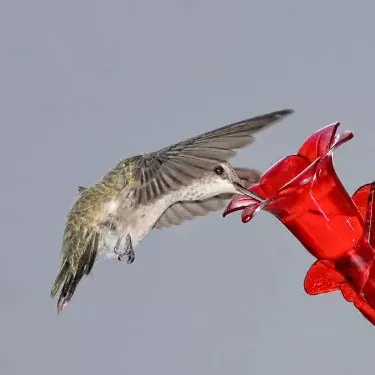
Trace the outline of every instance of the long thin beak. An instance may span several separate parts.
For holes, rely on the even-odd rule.
[[[250,197],[259,201],[259,200],[262,201],[264,200],[260,198],[260,197],[253,193],[248,190],[239,183],[238,182],[234,182],[234,185],[237,191],[242,194]]]

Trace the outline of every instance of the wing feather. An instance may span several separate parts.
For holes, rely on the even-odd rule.
[[[133,175],[138,184],[135,187],[136,204],[144,205],[184,185],[189,184],[192,180],[200,177],[206,172],[215,168],[218,163],[227,161],[236,154],[234,150],[250,145],[254,140],[253,134],[257,133],[293,113],[289,108],[255,117],[221,127],[162,149],[156,152],[135,157],[137,161],[132,165]],[[167,215],[171,215],[171,222],[177,220],[173,210]],[[176,210],[183,210],[177,206]]]
[[[211,212],[223,210],[228,200],[234,196],[231,194],[222,194],[205,200],[199,201],[190,201],[178,202],[170,206],[163,214],[159,219],[154,226],[154,229],[160,229],[182,224],[183,222],[188,220],[192,220],[198,217],[207,215]]]

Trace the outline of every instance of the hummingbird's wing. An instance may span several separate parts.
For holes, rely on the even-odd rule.
[[[193,180],[201,177],[208,171],[212,170],[220,163],[226,161],[235,155],[234,149],[242,148],[254,142],[253,134],[258,132],[279,121],[294,111],[290,109],[284,109],[255,117],[221,127],[162,149],[153,153],[137,156],[137,162],[131,162],[132,168],[132,176],[137,182],[132,191],[135,195],[135,205],[145,205],[166,194],[188,184]]]
[[[197,201],[190,201],[178,202],[170,206],[157,221],[153,228],[158,229],[167,228],[175,225],[179,225],[188,220],[192,220],[198,217],[202,216],[206,216],[210,212],[223,210],[229,199],[233,198],[233,194],[227,193],[229,194],[221,194],[214,197],[209,198],[205,200]]]

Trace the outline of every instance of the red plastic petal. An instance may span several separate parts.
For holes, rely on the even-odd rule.
[[[270,168],[267,171],[261,178],[259,183],[261,190],[264,194],[264,198],[268,199],[276,196],[278,192],[283,186],[310,165],[304,158],[297,155],[291,155],[282,159]]]
[[[315,201],[320,201],[324,204],[329,202],[329,206],[322,207],[322,212],[330,215],[330,220],[336,219],[336,216],[340,216],[340,221],[342,221],[342,216],[348,216],[348,221],[353,222],[354,218],[357,225],[355,228],[363,230],[362,225],[358,225],[360,221],[361,223],[359,211],[335,172],[332,155],[330,154],[323,158],[322,158],[317,169],[314,181],[311,189],[311,193]],[[343,228],[346,228],[346,224],[342,222]]]
[[[318,261],[313,264],[308,271],[305,277],[304,284],[304,288],[307,293],[311,295],[315,295],[334,291],[340,289],[340,284],[344,283],[345,281],[344,277],[340,273],[336,271],[333,262],[329,261],[321,260],[323,261]]]
[[[252,192],[256,195],[263,199],[266,199],[266,195],[263,191],[260,185],[259,184],[255,184],[249,187],[248,186],[248,190]]]
[[[225,209],[223,213],[223,217],[224,217],[229,214],[237,211],[242,210],[248,207],[257,207],[262,203],[260,202],[255,199],[248,196],[242,195],[237,195],[236,197],[231,200]]]
[[[338,147],[352,139],[354,136],[352,132],[350,131],[346,131],[339,134],[337,134],[331,147],[331,150],[338,148]]]
[[[255,214],[257,210],[260,206],[259,202],[258,204],[254,204],[251,206],[250,206],[243,210],[241,217],[242,222],[245,223],[251,220]]]
[[[373,324],[375,324],[375,310],[363,299],[359,297],[352,287],[348,284],[340,273],[335,270],[333,262],[327,261],[317,261],[310,268],[306,275],[304,285],[306,292],[311,295],[315,295],[334,291],[340,289],[344,297],[348,302],[352,302],[359,311]]]
[[[290,179],[279,191],[279,195],[284,195],[289,194],[298,195],[301,193],[306,191],[307,188],[309,191],[313,183],[314,178],[316,175],[316,171],[319,166],[320,158],[311,163],[305,168],[297,175]],[[306,197],[302,197],[305,202]]]
[[[366,215],[367,205],[368,200],[371,189],[372,183],[371,183],[364,185],[357,189],[357,191],[353,194],[352,198],[354,202],[359,210],[363,218],[365,219]]]
[[[375,250],[373,246],[375,239],[374,226],[375,228],[375,183],[362,186],[354,195],[353,199],[363,219],[364,223],[362,224],[364,228],[362,237],[360,242],[355,245],[352,250],[347,252],[344,256],[337,260],[336,265],[336,269],[344,275],[357,294],[365,299],[371,306],[375,307],[375,269],[374,265],[375,255]]]
[[[302,156],[311,163],[315,161],[316,159],[325,155],[330,149],[334,141],[335,135],[340,124],[339,122],[332,124],[327,126],[319,130],[307,139],[299,150],[298,155]]]
[[[332,164],[332,159],[329,155],[319,162],[318,160],[288,184],[279,195],[285,199],[272,201],[265,209],[278,217],[312,255],[319,259],[334,260],[348,253],[362,238],[364,231],[363,220],[355,205],[335,173]],[[311,178],[315,166],[318,172]]]

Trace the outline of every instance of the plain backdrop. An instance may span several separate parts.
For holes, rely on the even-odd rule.
[[[123,157],[156,149],[234,121],[290,106],[296,114],[259,135],[255,144],[239,152],[233,164],[265,169],[287,154],[294,153],[312,132],[332,122],[342,121],[342,129],[353,129],[355,138],[335,153],[335,166],[350,194],[374,177],[374,66],[374,1],[309,1],[129,0],[4,1],[0,5],[0,171],[1,175],[0,332],[0,373],[5,375],[24,374],[180,374],[278,374],[352,374],[373,372],[375,329],[338,292],[314,297],[304,294],[303,277],[314,260],[274,217],[262,212],[250,224],[242,224],[238,213],[223,219],[219,213],[166,230],[152,232],[137,248],[135,264],[103,260],[81,284],[69,307],[60,316],[48,294],[60,264],[60,249],[66,213],[76,198],[78,185],[91,186]]]

